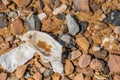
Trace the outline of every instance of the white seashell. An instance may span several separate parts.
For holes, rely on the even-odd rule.
[[[28,60],[32,59],[33,55],[34,57],[35,50],[29,45],[25,43],[23,44],[22,44],[18,47],[6,53],[1,56],[0,57],[0,62],[4,69],[5,68],[7,71],[12,72],[17,68],[17,66],[25,64]]]
[[[56,15],[63,12],[67,9],[67,5],[64,4],[59,7],[53,10],[53,14]]]

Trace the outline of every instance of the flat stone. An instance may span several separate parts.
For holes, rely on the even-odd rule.
[[[16,20],[12,22],[10,29],[13,34],[17,34],[17,35],[21,34],[24,30],[24,26],[22,21],[20,21],[22,20],[18,18],[17,20],[16,18]]]
[[[2,73],[4,72],[0,73],[0,80],[6,80],[7,78],[7,73]]]
[[[26,70],[27,66],[25,65],[20,65],[22,66],[18,66],[16,71],[15,74],[16,72],[16,77],[20,78],[23,77],[24,74]]]
[[[18,80],[20,79],[16,77],[12,77],[8,80]]]
[[[31,0],[13,0],[14,4],[15,3],[20,7],[24,7],[28,6],[31,2]]]
[[[34,79],[37,80],[42,80],[42,75],[38,72],[36,72],[33,76]]]
[[[65,62],[65,73],[68,75],[73,73],[74,69],[74,67],[71,61],[67,59]]]
[[[85,39],[87,38],[81,35],[78,35],[76,38],[77,45],[82,48],[82,49],[86,51],[87,50],[88,50],[90,45],[87,39]]]
[[[120,72],[120,56],[114,55],[109,55],[108,65],[111,72],[116,72],[114,73],[119,72]]]
[[[85,68],[89,65],[91,60],[91,56],[90,55],[86,55],[82,54],[84,55],[80,56],[79,61],[78,63],[81,68]]]
[[[75,19],[73,19],[75,18],[70,15],[67,15],[66,18],[66,20],[68,28],[69,33],[74,36],[75,35],[79,32],[79,27]]]
[[[0,13],[0,28],[7,27],[8,25],[7,17],[5,13],[1,12]]]

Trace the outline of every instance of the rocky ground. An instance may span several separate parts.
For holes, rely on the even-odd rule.
[[[0,80],[120,80],[120,0],[0,0],[0,55],[2,55],[19,46],[22,42],[20,38],[23,34],[30,30],[35,30],[45,32],[50,35],[58,42],[63,46],[61,63],[62,62],[64,69],[64,70],[63,74],[61,74],[54,72],[50,63],[43,63],[40,57],[37,53],[35,54],[33,59],[29,61],[25,64],[17,67],[17,69],[12,73],[11,73],[7,71],[1,66],[0,67]]]

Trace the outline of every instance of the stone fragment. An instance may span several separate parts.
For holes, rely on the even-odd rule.
[[[0,28],[7,27],[8,23],[6,14],[2,12],[0,12]]]
[[[0,72],[0,80],[6,80],[7,78],[7,73],[2,72],[1,74]]]
[[[66,16],[66,14],[64,13],[59,13],[61,14],[57,14],[56,17],[57,19],[61,20],[65,20]]]
[[[17,67],[16,74],[17,79],[18,78],[22,78],[26,70],[27,66],[25,65],[21,65]]]
[[[80,33],[84,33],[87,29],[88,26],[88,22],[84,21],[81,21],[80,24]]]
[[[114,55],[109,55],[108,65],[111,72],[116,72],[114,73],[119,72],[120,72],[120,56]]]
[[[79,61],[78,63],[81,68],[85,68],[89,65],[91,60],[91,56],[90,55],[86,55],[82,54],[84,55],[80,56]]]
[[[5,50],[9,48],[10,48],[10,46],[9,42],[4,42],[2,48],[1,46],[1,50]]]
[[[86,12],[90,12],[90,5],[89,7],[90,3],[90,0],[73,0],[74,9],[78,11],[81,10]]]
[[[80,55],[81,57],[82,52],[81,54],[81,51],[77,50],[70,52],[68,56],[68,58],[72,60],[78,58]]]
[[[60,74],[56,73],[55,72],[52,76],[52,80],[60,80],[60,76],[61,78]]]
[[[41,10],[42,9],[44,8],[44,4],[43,0],[39,0]]]
[[[63,12],[67,9],[67,5],[63,4],[57,8],[53,10],[53,14],[56,15]]]
[[[68,75],[73,73],[74,69],[74,67],[71,61],[67,59],[65,62],[65,73]]]
[[[87,50],[88,50],[90,45],[87,39],[85,39],[87,38],[81,35],[78,35],[76,38],[77,45],[82,48],[82,49],[86,51]]]
[[[18,16],[17,12],[13,11],[10,11],[8,14],[9,17],[13,19],[14,19]]]
[[[14,4],[15,3],[20,7],[24,7],[28,6],[31,2],[31,0],[13,0]]]
[[[104,22],[97,22],[95,26],[95,28],[101,30],[102,29],[106,29],[104,28],[110,27]]]
[[[42,75],[38,72],[36,72],[33,76],[34,79],[37,80],[42,80]]]
[[[44,77],[47,78],[45,77],[49,77],[53,74],[53,70],[49,69],[46,69],[44,73],[43,74]]]
[[[108,51],[104,49],[99,51],[98,51],[94,53],[94,56],[97,58],[105,59],[108,55]]]
[[[8,5],[10,3],[9,0],[2,0],[2,2],[4,5]]]
[[[114,75],[113,80],[120,80],[120,75]]]
[[[38,13],[38,17],[41,21],[46,17],[47,17],[46,13],[40,13],[39,15]]]
[[[114,33],[119,34],[120,34],[120,27],[115,27],[114,29]]]
[[[3,43],[4,41],[4,39],[2,35],[0,35],[0,43]]]
[[[17,20],[16,18],[16,20],[12,22],[10,29],[13,34],[17,34],[18,35],[22,33],[23,33],[24,29],[24,26],[22,21],[20,21],[22,20],[18,18]]]
[[[79,27],[75,19],[73,19],[75,18],[70,15],[67,15],[66,18],[66,20],[68,28],[69,33],[74,36],[75,35],[79,32]]]
[[[84,80],[84,78],[83,74],[79,73],[77,74],[76,74],[75,78],[72,80]]]
[[[8,80],[18,80],[20,79],[16,77],[12,77]]]

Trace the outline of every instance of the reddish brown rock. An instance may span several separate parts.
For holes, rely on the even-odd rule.
[[[113,79],[114,80],[120,80],[120,75],[115,75]]]
[[[65,63],[65,73],[68,74],[72,74],[74,70],[74,67],[71,61],[70,60],[66,60]]]
[[[24,7],[28,6],[31,2],[31,0],[13,0],[14,4],[15,3],[20,7]]]
[[[33,77],[35,80],[42,80],[42,75],[38,72],[34,74]]]
[[[114,55],[109,55],[108,65],[111,72],[120,72],[120,56]]]
[[[74,9],[78,11],[79,10],[85,11],[86,12],[90,12],[90,5],[89,7],[90,3],[90,0],[73,0],[74,8]]]
[[[79,62],[78,63],[81,68],[85,68],[86,67],[90,64],[91,58],[91,56],[89,55],[82,55],[81,57],[80,55]]]
[[[13,34],[17,34],[17,35],[21,34],[24,30],[24,26],[22,21],[18,18],[17,20],[16,18],[16,20],[12,22],[11,27],[10,29]]]
[[[23,77],[24,74],[26,70],[27,66],[25,65],[20,65],[22,66],[18,66],[16,72],[16,77],[20,78]]]
[[[7,78],[7,74],[2,72],[1,74],[0,72],[0,80],[6,80]]]

